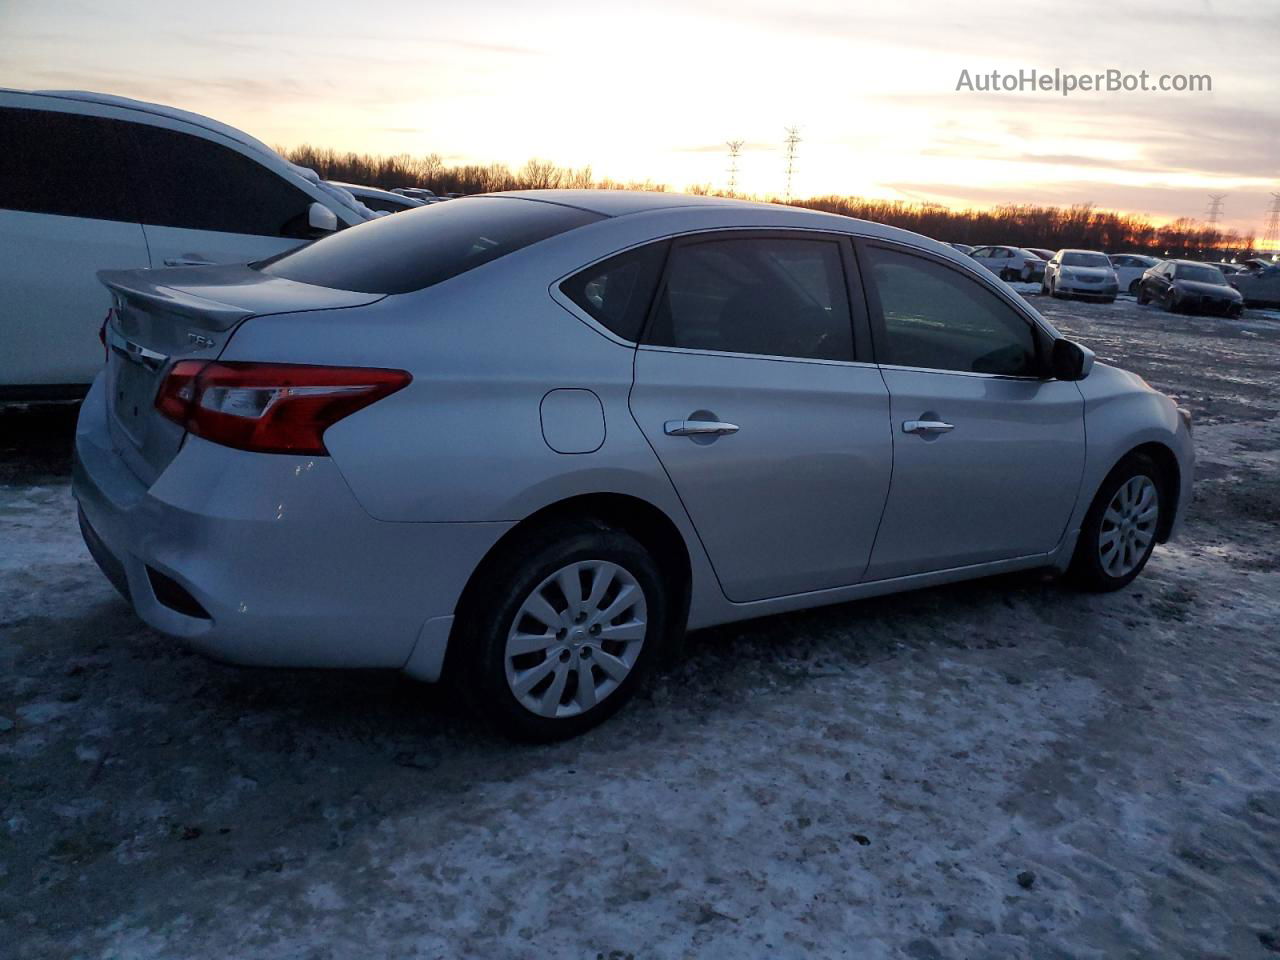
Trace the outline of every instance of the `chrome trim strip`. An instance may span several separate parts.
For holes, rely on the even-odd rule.
[[[165,364],[169,359],[167,355],[151,350],[125,338],[112,328],[108,327],[106,335],[109,347],[126,359],[143,365],[153,370],[157,369]]]

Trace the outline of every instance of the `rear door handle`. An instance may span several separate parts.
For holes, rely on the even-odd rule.
[[[668,420],[664,426],[664,432],[670,436],[714,436],[735,434],[739,429],[738,425],[719,421],[689,420]]]
[[[907,420],[902,423],[902,429],[904,433],[923,434],[944,433],[954,429],[954,425],[943,421],[925,420]]]
[[[194,258],[183,257],[164,259],[164,264],[171,267],[184,266],[197,266],[214,265],[213,261]]]

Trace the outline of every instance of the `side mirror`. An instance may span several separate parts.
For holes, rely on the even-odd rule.
[[[308,226],[314,233],[331,233],[336,231],[338,227],[337,215],[328,207],[318,202],[311,202],[308,211]]]
[[[1094,352],[1088,348],[1071,340],[1060,338],[1054,342],[1051,352],[1051,371],[1054,378],[1065,381],[1077,381],[1086,378],[1091,370],[1095,357]]]

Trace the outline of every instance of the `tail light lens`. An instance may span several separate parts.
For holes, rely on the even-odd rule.
[[[159,390],[155,405],[162,414],[196,435],[219,444],[255,452],[327,455],[322,439],[324,431],[343,418],[406,386],[413,379],[407,371],[375,368],[183,360],[173,366]]]

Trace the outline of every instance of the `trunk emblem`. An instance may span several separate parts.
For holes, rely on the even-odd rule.
[[[189,332],[187,336],[188,341],[193,345],[199,348],[210,348],[215,346],[215,341],[210,338],[194,332]]]

